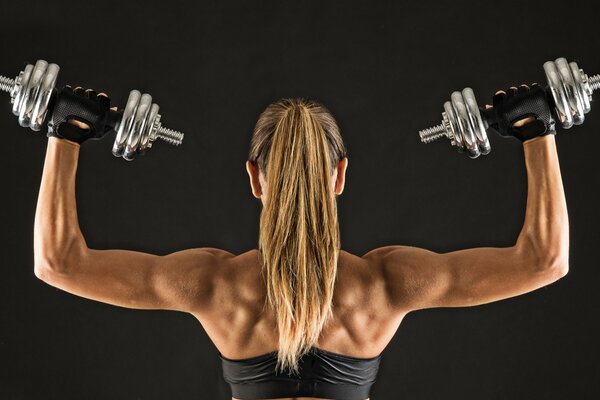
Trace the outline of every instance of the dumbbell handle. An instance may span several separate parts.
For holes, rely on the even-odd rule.
[[[156,139],[160,139],[172,145],[180,145],[185,134],[162,126],[158,105],[152,102],[152,98],[148,93],[143,94],[136,90],[131,90],[123,111],[111,112],[108,125],[115,130],[116,134],[112,150],[113,155],[129,160],[133,160],[137,154],[143,154],[150,148]],[[15,79],[0,76],[0,90],[10,93],[13,113],[18,116],[19,124],[23,127],[28,127],[35,131],[40,131],[47,121],[52,112],[48,107],[53,107],[52,100],[57,95],[56,82],[60,69],[58,65],[44,60],[39,60],[34,64],[27,64]]]
[[[443,123],[442,124],[431,127],[420,131],[419,133],[422,143],[430,143],[444,137],[448,137],[448,133]],[[488,126],[495,123],[495,117],[493,108],[486,109],[481,107],[479,107],[482,119]],[[587,81],[592,91],[600,90],[600,74],[589,76]],[[553,114],[557,114],[552,104]],[[549,99],[552,99],[552,96],[548,96]],[[550,90],[548,87],[546,90]]]
[[[172,145],[180,145],[183,140],[184,134],[180,132],[162,126],[161,125],[157,131],[156,137],[163,140]],[[5,76],[0,75],[0,91],[11,93],[16,84],[16,80]],[[108,125],[113,129],[117,126],[123,115],[123,110],[119,111],[110,110]]]
[[[479,107],[480,113],[482,118],[484,122],[488,127],[497,123],[496,116],[495,112],[493,107],[486,108],[484,107]],[[546,95],[545,97],[554,118],[560,121],[561,117],[558,115],[556,105],[549,86],[545,88]],[[600,89],[600,74],[588,78],[588,82],[592,91]]]

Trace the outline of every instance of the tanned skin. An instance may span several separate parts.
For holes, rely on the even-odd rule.
[[[342,250],[340,254],[334,302],[334,319],[323,331],[317,346],[325,350],[357,357],[372,357],[380,354],[392,338],[405,315],[412,311],[434,307],[463,307],[487,303],[527,293],[556,281],[568,272],[569,236],[567,211],[554,136],[549,135],[527,141],[523,145],[528,182],[526,214],[522,229],[513,246],[503,248],[487,247],[467,249],[441,254],[410,246],[384,246],[359,257]],[[229,358],[246,358],[277,350],[276,322],[272,310],[261,311],[266,296],[256,249],[237,255],[216,248],[196,248],[161,256],[126,250],[99,250],[88,247],[78,223],[75,184],[80,145],[61,139],[49,138],[35,219],[34,244],[35,275],[48,284],[79,296],[126,308],[175,310],[190,313],[197,318],[221,354]],[[267,189],[261,173],[255,165],[246,164],[253,194],[262,200]],[[348,159],[343,159],[333,175],[333,193],[338,196],[343,190]]]

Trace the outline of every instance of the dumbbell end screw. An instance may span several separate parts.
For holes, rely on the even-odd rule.
[[[448,137],[444,124],[442,124],[426,129],[419,131],[419,135],[423,143],[427,144],[437,140],[444,137]]]
[[[185,135],[181,132],[177,131],[161,126],[160,126],[157,132],[157,138],[167,142],[172,145],[179,146],[182,142]]]
[[[0,75],[0,90],[6,92],[11,93],[14,87],[16,82],[15,79],[10,78]]]
[[[600,90],[600,74],[598,74],[588,78],[588,82],[592,90]]]

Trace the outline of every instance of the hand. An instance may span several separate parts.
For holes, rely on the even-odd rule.
[[[85,90],[79,86],[73,89],[69,86],[65,86],[57,95],[49,124],[48,137],[56,137],[78,143],[80,144],[89,139],[99,139],[112,129],[107,123],[108,116],[110,108],[110,100],[105,93],[96,94],[95,90],[89,89]]]
[[[504,136],[512,136],[524,142],[537,137],[556,133],[555,128],[555,122],[552,116],[546,94],[544,89],[534,83],[531,87],[527,85],[522,85],[518,87],[511,87],[507,92],[503,91],[497,91],[493,99],[493,104],[496,122],[490,126]]]

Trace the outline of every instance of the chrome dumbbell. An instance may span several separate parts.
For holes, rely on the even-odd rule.
[[[113,155],[132,161],[136,155],[144,153],[147,149],[151,148],[154,141],[160,139],[172,145],[180,145],[184,137],[183,133],[162,127],[158,104],[152,103],[152,97],[148,94],[142,94],[136,90],[131,90],[125,108],[119,111],[111,111],[111,126],[117,133],[112,150]],[[19,124],[23,127],[28,127],[35,131],[39,131],[45,123],[50,110],[51,99],[56,93],[56,83],[58,75],[60,69],[58,65],[49,63],[43,60],[38,60],[35,65],[29,64],[19,74],[14,80],[0,75],[0,90],[10,93],[13,113],[18,117]]]
[[[459,152],[465,152],[471,159],[489,153],[491,149],[487,134],[487,130],[492,123],[493,113],[489,110],[478,107],[472,88],[467,88],[462,91],[455,91],[451,96],[451,100],[444,103],[444,110],[441,124],[431,128],[420,130],[419,135],[423,143],[429,143],[445,137],[451,141],[452,146],[456,147]],[[589,76],[574,62],[569,63],[565,58],[559,58],[554,61],[547,61],[543,66],[548,85],[546,89],[556,121],[565,129],[584,123],[586,113],[590,112],[593,91],[600,89],[600,75]]]

